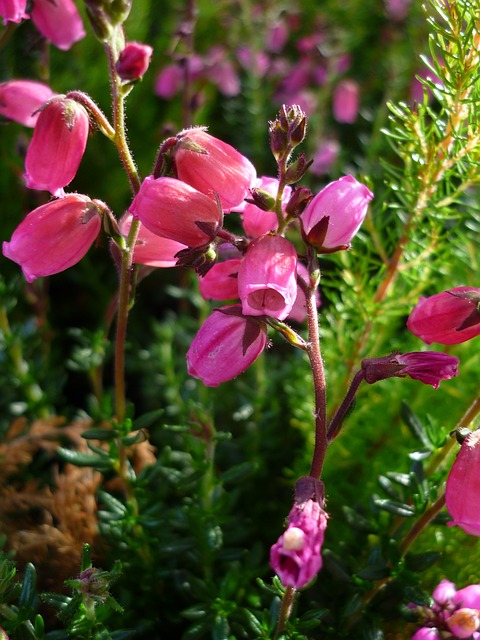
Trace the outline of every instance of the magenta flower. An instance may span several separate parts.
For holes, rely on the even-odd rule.
[[[408,318],[407,325],[408,330],[427,344],[434,342],[444,344],[458,344],[480,335],[480,288],[461,286],[434,295],[427,298],[421,297]]]
[[[355,180],[351,175],[347,175],[329,184],[316,195],[307,206],[301,217],[304,232],[308,241],[322,251],[331,251],[348,248],[352,239],[358,231],[367,213],[369,203],[373,197],[372,192],[364,185]]]
[[[28,18],[28,14],[25,12],[27,0],[0,0],[0,15],[3,19],[3,24],[5,25],[9,22],[13,22],[18,23],[22,20]]]
[[[467,534],[480,536],[480,429],[469,434],[462,444],[448,476],[446,487],[446,508],[454,520],[448,524],[460,526]],[[466,601],[465,606],[471,606]]]
[[[182,85],[184,74],[181,68],[176,63],[165,67],[161,70],[155,82],[155,94],[166,100],[173,98],[179,91]]]
[[[176,266],[177,262],[176,254],[188,247],[171,239],[161,237],[151,232],[142,224],[139,231],[133,254],[133,263],[159,268],[166,268]],[[128,234],[133,216],[126,213],[119,222],[119,228],[121,233],[125,236]]]
[[[250,161],[230,145],[210,135],[201,126],[182,131],[177,137],[177,143],[174,148],[173,155],[177,177],[199,191],[213,199],[218,194],[223,210],[228,211],[242,204],[256,178],[256,171]]]
[[[335,87],[333,97],[333,106],[332,106],[334,118],[340,123],[346,123],[350,124],[354,123],[357,117],[359,108],[359,88],[358,83],[350,79],[346,79],[339,82],[337,86]]]
[[[199,279],[199,287],[200,293],[205,300],[229,300],[238,298],[238,271],[243,259],[235,258],[214,264],[204,276]]]
[[[73,1],[69,0],[33,0],[33,4],[31,12],[31,18],[39,32],[48,40],[61,50],[68,50],[76,42],[84,38],[86,34],[83,25],[81,17]]]
[[[307,584],[316,576],[322,565],[321,549],[324,539],[324,535],[327,525],[327,515],[318,502],[312,499],[299,503],[295,503],[288,517],[289,524],[287,528],[270,550],[270,565],[281,579],[283,585],[301,588]]]
[[[362,360],[362,366],[365,381],[370,384],[391,377],[403,377],[407,376],[433,386],[436,390],[442,380],[449,379],[458,375],[458,358],[439,352],[412,352],[405,354],[394,354],[387,356]]]
[[[119,77],[124,81],[132,81],[141,78],[146,72],[149,66],[153,51],[151,46],[136,42],[128,42],[120,53],[116,66],[116,70]]]
[[[232,379],[242,373],[255,361],[265,348],[267,341],[266,324],[256,319],[242,315],[240,305],[232,305],[215,309],[202,325],[191,344],[187,354],[188,373],[199,379],[207,386],[215,387],[221,383]]]
[[[3,243],[3,255],[20,265],[27,281],[31,282],[37,278],[62,272],[80,261],[94,242],[100,231],[101,219],[97,205],[86,196],[78,194],[70,194],[62,198],[54,200],[31,211],[15,230],[10,241]]]
[[[278,227],[278,221],[276,213],[272,211],[265,211],[249,201],[242,209],[242,222],[246,234],[251,237],[257,237],[265,234],[271,231],[276,231]],[[278,191],[279,181],[275,178],[263,176],[257,179],[251,189],[259,189],[269,194],[275,198]],[[282,210],[284,210],[293,190],[287,184],[282,195]]]
[[[452,613],[446,622],[448,629],[453,633],[456,638],[471,638],[473,633],[479,628],[480,622],[479,611],[475,609],[465,608],[461,608]]]
[[[0,114],[7,118],[29,127],[34,127],[39,115],[38,109],[55,94],[47,85],[40,82],[25,80],[11,80],[0,84]]]
[[[89,117],[85,108],[74,100],[59,96],[51,99],[42,109],[38,117],[33,136],[28,148],[25,161],[25,177],[27,187],[40,190],[48,190],[54,195],[63,196],[63,188],[71,182],[75,176],[84,153],[86,147],[89,129]]]
[[[152,233],[181,243],[189,247],[200,247],[209,243],[214,237],[221,224],[222,216],[216,202],[182,181],[174,178],[162,177],[155,179],[148,176],[143,182],[139,191],[130,207],[130,211],[135,217],[139,218]]]
[[[286,239],[277,235],[265,235],[256,239],[249,245],[238,273],[238,289],[244,315],[266,315],[281,320],[285,319],[292,309],[297,295],[297,254],[294,246]]]

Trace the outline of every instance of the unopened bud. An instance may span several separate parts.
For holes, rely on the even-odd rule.
[[[301,180],[310,166],[313,162],[313,160],[307,160],[306,154],[301,153],[294,162],[291,163],[286,170],[285,177],[287,184],[292,184],[297,182]]]
[[[296,188],[287,204],[285,209],[286,213],[290,216],[299,216],[304,211],[306,207],[313,197],[313,193],[308,188],[304,187]]]
[[[275,204],[275,197],[270,193],[260,188],[251,188],[250,191],[252,197],[244,199],[249,203],[253,204],[264,211],[269,212],[274,210]]]

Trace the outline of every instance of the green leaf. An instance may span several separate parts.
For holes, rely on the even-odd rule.
[[[21,610],[26,609],[24,620],[30,613],[33,608],[36,595],[36,570],[32,563],[28,563],[26,567],[19,598],[19,607]]]
[[[86,439],[105,440],[109,440],[113,439],[118,436],[118,432],[116,430],[107,428],[93,428],[89,429],[82,433],[82,437]]]
[[[412,517],[416,515],[415,509],[411,506],[403,503],[385,499],[374,498],[373,502],[378,508],[393,514],[398,515],[404,517]]]
[[[58,455],[65,461],[80,467],[92,467],[100,471],[106,471],[114,467],[114,462],[110,458],[107,452],[93,454],[80,452],[60,447],[57,450]]]
[[[250,476],[256,470],[256,465],[250,462],[245,462],[234,466],[221,474],[220,475],[220,481],[224,483],[234,482],[238,482],[242,481]]]
[[[401,416],[405,423],[409,428],[412,434],[426,447],[431,450],[433,447],[427,431],[424,425],[405,401],[402,401],[401,410]]]

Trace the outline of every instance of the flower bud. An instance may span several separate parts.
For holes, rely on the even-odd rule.
[[[205,300],[229,300],[238,298],[238,271],[243,259],[237,259],[228,260],[214,264],[209,270],[204,277],[200,278],[199,285],[200,293]]]
[[[137,80],[143,76],[148,69],[153,51],[151,46],[135,42],[131,42],[126,44],[119,56],[116,66],[116,70],[119,77],[124,81],[130,81]]]
[[[63,195],[63,188],[71,182],[75,176],[86,147],[89,129],[89,118],[86,109],[74,100],[59,96],[50,100],[41,110],[26,154],[25,165],[26,170],[25,177],[27,187],[40,190],[48,190],[54,195]]]
[[[348,248],[352,239],[358,231],[367,213],[369,202],[373,199],[373,194],[366,186],[354,179],[351,175],[347,175],[329,184],[312,199],[301,216],[303,228],[307,241],[321,251],[326,250],[331,251]]]
[[[34,0],[31,12],[31,17],[36,27],[43,36],[61,50],[68,50],[76,42],[84,38],[86,34],[84,29],[82,20],[73,0],[64,0],[52,2],[52,0]]]
[[[181,243],[189,247],[200,247],[208,243],[214,238],[222,220],[222,216],[216,202],[187,184],[174,178],[162,177],[155,179],[147,177],[143,182],[139,191],[130,207],[130,211],[135,217],[139,218],[152,233]]]
[[[358,85],[355,81],[346,79],[340,82],[335,88],[333,98],[333,114],[338,123],[346,123],[350,124],[354,123],[357,117],[359,108],[359,89]]]
[[[471,638],[472,634],[479,628],[480,624],[479,612],[475,609],[465,608],[461,608],[452,613],[446,622],[449,629],[454,635],[457,638]]]
[[[458,375],[459,358],[438,352],[413,352],[404,354],[393,354],[389,356],[363,359],[362,366],[365,381],[370,384],[392,377],[402,377],[409,376],[426,384],[431,384],[436,390],[442,380],[449,379]]]
[[[55,94],[47,85],[40,82],[25,80],[11,80],[0,84],[0,114],[7,118],[29,127],[34,127],[39,115],[38,109]]]
[[[408,330],[428,344],[435,342],[442,344],[456,344],[461,343],[480,335],[480,315],[479,306],[480,288],[461,286],[434,295],[427,298],[421,297],[408,318],[407,325]]]
[[[0,0],[0,15],[3,19],[3,24],[5,25],[9,22],[13,22],[18,23],[22,21],[20,20],[26,19],[30,16],[25,12],[27,0]]]
[[[133,263],[159,268],[173,267],[177,265],[177,259],[176,254],[185,249],[186,245],[180,243],[170,239],[162,237],[153,233],[142,224],[139,231],[133,254]],[[133,216],[126,213],[119,222],[119,229],[123,236],[127,236],[130,228]]]
[[[446,485],[446,503],[447,509],[453,519],[449,524],[451,526],[458,525],[468,534],[480,536],[480,431],[473,432],[465,439],[451,468]]]
[[[204,194],[213,199],[217,193],[223,209],[228,211],[242,204],[256,178],[256,171],[250,161],[230,145],[210,135],[202,127],[196,127],[182,131],[177,137],[177,143],[173,150],[173,155],[177,177]]]
[[[101,219],[97,205],[86,196],[78,194],[70,194],[62,198],[57,199],[37,208],[27,215],[14,232],[10,242],[3,242],[3,254],[20,265],[27,281],[31,282],[37,278],[62,272],[80,261],[94,242],[101,228]]]
[[[283,321],[291,311],[297,295],[297,254],[294,246],[283,237],[275,235],[265,235],[256,239],[249,245],[238,273],[238,288],[244,315],[267,315]]]
[[[270,550],[270,565],[281,579],[283,585],[298,588],[302,588],[314,578],[322,566],[321,548],[324,540],[324,535],[327,525],[327,515],[318,502],[310,499],[300,504],[296,503],[288,515],[289,524],[287,528]]]
[[[192,342],[187,354],[188,373],[199,379],[207,386],[215,387],[221,383],[232,379],[243,372],[255,361],[265,348],[267,340],[267,336],[265,323],[256,320],[242,315],[240,305],[231,305],[214,310],[203,324]]]

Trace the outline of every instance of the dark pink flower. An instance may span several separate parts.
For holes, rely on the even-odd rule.
[[[373,194],[366,186],[354,179],[351,175],[347,175],[329,184],[312,199],[301,216],[304,232],[308,240],[321,250],[332,251],[339,248],[348,248],[352,239],[358,231],[367,213],[369,202],[373,199]]]
[[[170,239],[158,236],[150,231],[142,224],[139,231],[133,254],[133,263],[159,268],[166,268],[176,266],[177,262],[176,254],[181,251],[187,248],[185,245]],[[125,214],[119,222],[119,228],[121,233],[125,236],[128,234],[133,217],[131,214]]]
[[[458,375],[458,368],[459,362],[458,358],[439,352],[413,352],[404,354],[393,354],[389,356],[374,358],[362,359],[362,366],[365,381],[370,384],[391,377],[403,377],[407,376],[433,386],[436,389],[442,380],[449,379]]]
[[[173,98],[179,91],[182,85],[184,73],[180,67],[176,64],[166,66],[162,69],[157,77],[155,84],[155,94],[162,98],[167,100]]]
[[[310,168],[310,172],[319,176],[329,173],[336,161],[340,151],[340,143],[334,139],[330,139],[323,142],[318,146],[313,159],[313,163]]]
[[[10,242],[3,242],[3,254],[20,265],[28,283],[39,277],[55,274],[65,270],[80,261],[94,242],[100,231],[101,219],[97,205],[86,196],[78,194],[70,194],[62,198],[57,199],[37,208],[27,215],[14,232]]]
[[[244,315],[266,315],[281,320],[285,319],[290,312],[297,296],[297,255],[295,248],[290,242],[281,236],[268,234],[258,238],[249,245],[238,273],[238,289]]]
[[[215,387],[221,383],[232,379],[242,373],[255,361],[265,348],[267,340],[266,324],[253,318],[242,316],[240,305],[231,305],[214,310],[203,324],[192,342],[187,354],[188,373],[199,379],[207,386]]]
[[[33,0],[33,4],[31,12],[31,17],[36,27],[45,38],[51,42],[58,48],[62,50],[68,50],[76,42],[84,38],[86,34],[84,29],[82,20],[73,0]]]
[[[136,42],[128,42],[120,53],[119,57],[116,64],[116,70],[119,77],[124,81],[132,81],[141,78],[146,72],[149,66],[153,51],[151,46]]]
[[[442,636],[437,628],[422,627],[413,634],[411,640],[441,640]]]
[[[480,314],[479,310],[480,298],[480,288],[461,286],[434,295],[427,298],[421,297],[408,318],[407,325],[408,330],[427,344],[434,342],[444,344],[456,344],[461,343],[480,335]]]
[[[350,124],[354,123],[357,117],[359,108],[359,88],[358,83],[352,80],[347,79],[339,82],[334,91],[333,98],[333,114],[337,122]]]
[[[248,192],[257,177],[255,169],[249,160],[230,145],[208,134],[203,128],[195,127],[184,131],[177,135],[177,143],[174,149],[173,154],[176,172],[178,178],[211,198],[215,198],[215,193],[219,198],[223,209],[228,211],[243,203],[244,198],[248,196]]]
[[[143,182],[139,191],[130,207],[130,212],[142,222],[151,232],[160,236],[174,240],[190,247],[200,247],[212,240],[221,223],[221,214],[215,201],[180,180],[174,178],[162,177],[155,179],[148,176]]]
[[[39,115],[38,109],[55,94],[47,85],[40,82],[25,80],[11,80],[0,84],[0,114],[7,118],[29,127],[34,127]]]
[[[288,517],[289,524],[287,528],[270,550],[270,565],[281,579],[283,585],[301,588],[307,584],[316,576],[322,565],[321,549],[324,539],[324,535],[327,525],[327,515],[318,502],[312,499],[299,503],[295,503]]]
[[[450,525],[458,525],[468,534],[480,536],[480,429],[469,434],[462,444],[448,476],[446,487],[446,503],[447,509],[453,519]],[[462,603],[463,606],[471,606],[467,598],[468,594],[465,594],[465,599]],[[480,596],[478,604],[480,609]]]
[[[28,14],[25,12],[27,0],[0,0],[0,15],[3,19],[4,26],[8,22],[13,22],[18,23],[22,20],[28,18]]]
[[[41,110],[34,131],[33,136],[28,148],[25,161],[25,177],[27,187],[40,190],[48,190],[54,195],[63,195],[63,188],[71,182],[75,176],[84,153],[87,142],[89,130],[89,115],[83,106],[73,100],[59,96],[51,99]]]
[[[214,264],[204,276],[199,279],[199,287],[200,293],[204,299],[217,300],[229,300],[238,298],[238,271],[243,259],[235,258]]]

